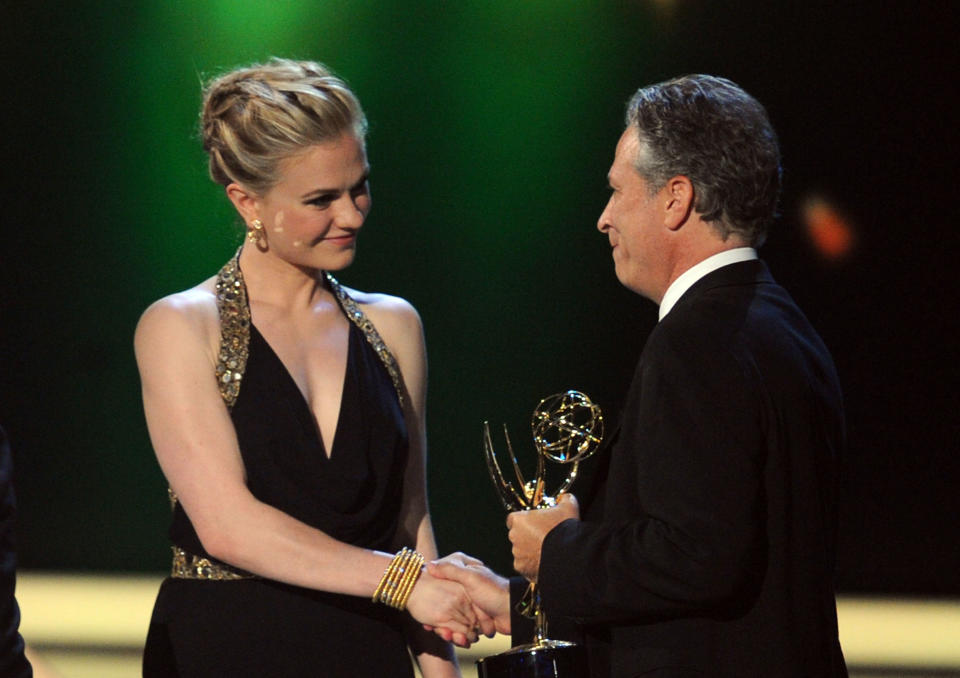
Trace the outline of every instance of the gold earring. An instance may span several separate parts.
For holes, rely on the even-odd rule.
[[[251,224],[251,228],[247,233],[247,240],[258,245],[264,242],[264,227],[262,223],[259,219],[255,219]]]

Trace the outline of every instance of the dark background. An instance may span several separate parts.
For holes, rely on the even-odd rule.
[[[654,306],[618,286],[606,242],[593,228],[606,198],[605,177],[620,132],[625,102],[637,87],[683,73],[706,72],[730,77],[766,104],[781,137],[785,170],[782,216],[761,254],[813,321],[833,351],[845,390],[850,432],[839,568],[841,590],[959,595],[960,431],[958,426],[956,114],[952,105],[957,69],[954,2],[903,2],[553,2],[123,2],[7,4],[0,17],[3,64],[3,235],[0,241],[0,419],[16,450],[21,568],[161,572],[169,565],[166,489],[145,433],[131,343],[135,322],[149,302],[211,276],[238,244],[240,230],[222,192],[208,180],[195,129],[201,80],[223,69],[277,55],[322,60],[353,84],[369,115],[374,208],[361,238],[358,262],[339,277],[353,287],[402,295],[418,306],[425,324],[430,354],[430,491],[440,549],[471,551],[504,571],[510,566],[502,513],[489,486],[480,451],[480,421],[507,422],[517,441],[527,442],[526,419],[540,397],[572,387],[588,392],[613,414],[656,313]],[[828,200],[856,235],[854,249],[840,261],[823,258],[808,239],[800,207],[813,194]]]

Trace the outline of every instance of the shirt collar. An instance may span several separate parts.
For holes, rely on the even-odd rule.
[[[722,267],[735,263],[758,259],[757,251],[751,247],[742,247],[723,251],[707,258],[682,273],[666,290],[659,307],[659,321],[665,317],[684,293],[699,280],[708,274]]]

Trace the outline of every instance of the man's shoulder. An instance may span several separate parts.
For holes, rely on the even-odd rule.
[[[751,260],[728,265],[711,272],[698,281],[679,299],[674,307],[663,319],[660,324],[674,331],[702,331],[706,327],[740,326],[749,318],[775,315],[778,308],[797,308],[787,291],[775,281],[765,264],[760,260]]]
[[[648,345],[656,346],[661,343],[672,344],[718,344],[729,338],[726,333],[734,332],[746,314],[752,292],[747,286],[716,286],[691,290],[660,320],[651,333]]]
[[[769,343],[776,344],[776,338],[784,333],[782,329],[789,326],[800,327],[805,324],[805,319],[786,291],[771,279],[744,282],[740,281],[708,285],[689,292],[657,325],[651,333],[645,346],[643,360],[648,366],[655,362],[669,364],[671,360],[681,361],[691,368],[711,373],[723,372],[721,362],[736,370],[751,373],[755,352],[770,352]]]

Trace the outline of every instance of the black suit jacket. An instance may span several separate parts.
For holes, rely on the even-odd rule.
[[[847,675],[838,639],[833,586],[836,536],[837,466],[844,438],[841,394],[833,362],[824,344],[785,290],[774,282],[762,261],[731,264],[707,275],[688,290],[649,336],[635,373],[615,439],[606,451],[596,499],[586,506],[581,521],[564,521],[548,534],[543,545],[538,584],[548,618],[573,618],[585,635],[593,676],[728,676],[817,678]]]
[[[14,544],[14,524],[15,510],[14,495],[11,477],[12,461],[5,433],[0,427],[0,675],[4,678],[29,678],[32,674],[32,669],[24,654],[24,643],[19,631],[20,618],[18,605],[14,596],[15,586],[15,570],[16,560]]]

